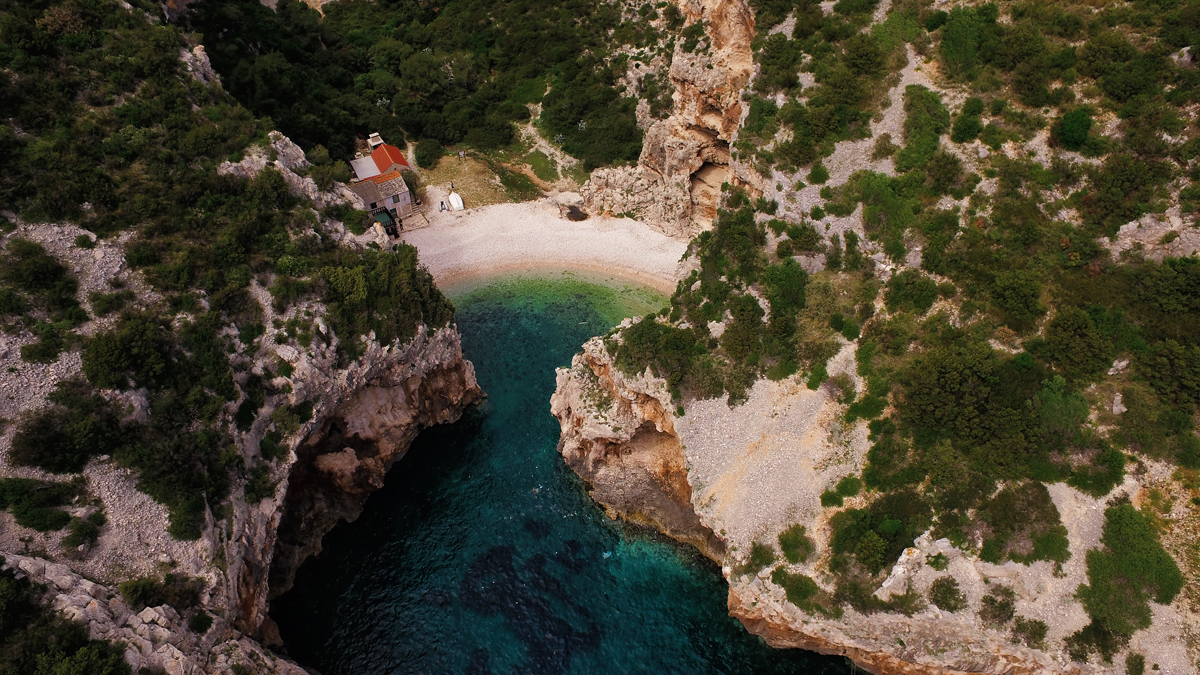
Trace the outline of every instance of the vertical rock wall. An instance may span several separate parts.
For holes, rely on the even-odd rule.
[[[557,389],[551,400],[551,413],[559,420],[562,430],[559,450],[570,467],[588,483],[592,498],[605,507],[609,516],[653,527],[679,541],[692,545],[720,564],[725,554],[724,543],[700,521],[691,504],[692,495],[683,450],[675,433],[671,398],[664,381],[647,374],[633,379],[618,372],[602,340],[594,337],[573,359],[571,368],[557,371]]]
[[[731,165],[730,148],[743,115],[742,91],[749,82],[753,69],[752,41],[755,34],[754,16],[744,0],[681,0],[680,7],[690,24],[703,21],[708,36],[696,53],[685,52],[679,42],[668,73],[675,90],[673,115],[654,124],[646,134],[638,166],[597,169],[582,190],[588,208],[595,212],[632,213],[669,235],[687,239],[712,225],[722,182],[746,185],[754,190],[745,176],[738,175]]]
[[[341,520],[352,521],[359,515],[368,496],[382,485],[386,472],[406,451],[418,432],[431,425],[456,421],[467,406],[483,397],[470,362],[462,358],[460,338],[454,326],[431,331],[420,328],[415,338],[405,345],[385,346],[372,342],[363,356],[343,371],[318,361],[302,361],[297,369],[293,399],[315,401],[314,417],[294,437],[297,441],[274,497],[255,504],[236,503],[233,529],[225,550],[229,562],[226,591],[237,627],[270,643],[279,641],[273,624],[267,616],[268,599],[290,588],[295,571],[307,556],[320,552],[322,536]]]

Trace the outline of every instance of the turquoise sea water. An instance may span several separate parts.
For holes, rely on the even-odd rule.
[[[326,675],[405,673],[507,674],[602,673],[848,673],[845,660],[793,650],[772,650],[726,614],[726,585],[711,561],[653,533],[612,522],[588,498],[581,483],[555,452],[560,428],[548,410],[557,367],[566,365],[582,343],[628,317],[662,307],[664,298],[644,289],[565,276],[552,279],[507,279],[452,291],[465,350],[489,398],[457,423],[423,431],[354,524],[342,524],[325,537],[323,552],[300,568],[294,589],[272,603],[289,655]]]

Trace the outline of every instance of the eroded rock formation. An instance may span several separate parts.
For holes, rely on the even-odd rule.
[[[694,53],[685,51],[681,40],[678,44],[668,73],[675,90],[673,115],[656,123],[647,131],[638,165],[597,170],[581,191],[589,208],[595,212],[631,213],[670,235],[686,239],[712,225],[722,182],[749,185],[743,176],[736,175],[730,163],[730,147],[744,112],[740,94],[749,81],[753,70],[751,43],[755,33],[754,17],[745,0],[682,0],[680,7],[690,24],[703,21],[707,36]]]
[[[253,505],[235,501],[235,513],[225,548],[230,570],[223,576],[225,603],[231,608],[235,626],[271,644],[279,640],[268,614],[268,599],[290,588],[295,571],[305,558],[320,551],[322,536],[341,520],[351,521],[357,518],[368,496],[383,484],[383,476],[421,430],[434,424],[456,421],[467,406],[482,397],[471,363],[463,359],[458,333],[452,326],[429,332],[422,327],[408,344],[381,345],[371,340],[364,355],[344,369],[337,368],[334,359],[300,354],[284,345],[279,357],[294,364],[292,403],[315,401],[313,418],[293,434],[294,450],[276,471],[280,481],[274,497]],[[256,445],[270,421],[265,413],[241,442],[244,447]]]
[[[745,404],[731,408],[723,400],[691,401],[684,416],[677,416],[665,381],[645,373],[632,377],[617,370],[604,340],[593,338],[567,369],[560,369],[551,408],[562,428],[560,451],[569,465],[589,483],[593,497],[614,517],[651,525],[680,541],[690,543],[720,563],[729,587],[729,613],[776,648],[796,648],[847,656],[868,672],[911,675],[942,673],[1054,673],[1088,675],[1112,672],[1104,663],[1073,663],[1061,646],[1065,638],[1090,621],[1074,594],[1087,580],[1087,551],[1099,545],[1106,503],[1059,482],[1047,488],[1068,532],[1071,557],[1059,567],[1050,561],[992,564],[925,533],[906,550],[874,595],[886,601],[911,592],[919,597],[906,614],[892,609],[862,613],[838,601],[843,614],[831,616],[798,608],[772,578],[774,563],[756,572],[745,569],[751,542],[774,544],[776,535],[793,524],[804,524],[818,553],[799,564],[779,562],[789,574],[806,574],[828,595],[836,590],[829,571],[830,509],[821,508],[820,495],[842,477],[860,472],[869,446],[864,422],[847,424],[835,394],[823,388],[813,391],[795,379],[756,382]],[[1185,637],[1194,618],[1180,602],[1156,607],[1155,626],[1137,635],[1134,648],[1148,654],[1167,671],[1192,672]],[[1008,627],[986,625],[978,613],[983,597],[1002,585],[1015,591],[1014,615],[1046,623],[1051,650],[1022,645]],[[965,595],[966,608],[946,612],[923,600],[934,579],[952,575]],[[1144,475],[1129,475],[1118,491],[1138,498],[1153,486],[1171,480],[1171,465],[1147,465]],[[854,346],[848,343],[827,365],[831,374],[855,378]],[[870,497],[862,495],[847,500],[846,507],[865,508]],[[928,562],[940,553],[945,564]]]
[[[591,496],[613,517],[648,525],[681,542],[691,544],[718,563],[724,558],[724,543],[702,523],[691,507],[691,493],[683,450],[674,431],[671,398],[663,381],[648,374],[629,378],[616,369],[602,340],[594,337],[573,360],[571,368],[558,370],[556,391],[551,400],[551,412],[560,422],[563,431],[558,449],[572,469],[589,483]]]
[[[296,448],[296,460],[291,468],[271,560],[269,586],[272,597],[290,588],[296,567],[308,556],[320,552],[322,536],[338,522],[356,520],[367,497],[382,486],[386,472],[405,452],[420,430],[431,425],[456,421],[466,406],[482,397],[471,362],[463,360],[457,332],[447,327],[426,340],[422,335],[394,355],[368,361],[359,386],[338,387],[330,411]]]

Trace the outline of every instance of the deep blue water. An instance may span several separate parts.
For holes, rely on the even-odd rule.
[[[662,304],[662,299],[646,291],[562,279],[498,281],[455,298],[465,352],[489,398],[457,423],[423,431],[354,524],[341,524],[325,537],[323,552],[300,567],[294,589],[274,602],[272,610],[291,656],[326,675],[413,673],[513,674],[598,673],[848,673],[845,660],[793,650],[772,650],[726,614],[726,585],[712,562],[653,533],[612,522],[588,499],[583,486],[555,452],[560,428],[548,410],[556,366],[565,366],[586,338],[605,332],[622,318]]]

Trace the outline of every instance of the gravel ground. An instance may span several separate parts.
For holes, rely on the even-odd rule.
[[[427,214],[431,226],[404,233],[402,239],[418,248],[421,261],[439,284],[446,285],[481,276],[546,269],[590,271],[629,279],[668,293],[674,290],[686,244],[632,219],[593,217],[577,223],[560,217],[558,205],[550,198],[534,202],[498,204],[452,212],[434,212]],[[440,199],[430,188],[430,204]]]
[[[824,387],[813,392],[795,377],[778,382],[760,380],[753,386],[748,403],[730,408],[722,398],[690,403],[686,415],[676,420],[676,430],[685,449],[694,504],[702,519],[729,544],[735,558],[740,558],[754,540],[773,541],[775,534],[795,522],[810,522],[821,517],[820,493],[846,475],[859,472],[868,446],[866,426],[863,422],[847,428],[838,420],[841,409]],[[855,378],[853,346],[848,344],[827,365],[830,375],[845,373]]]

